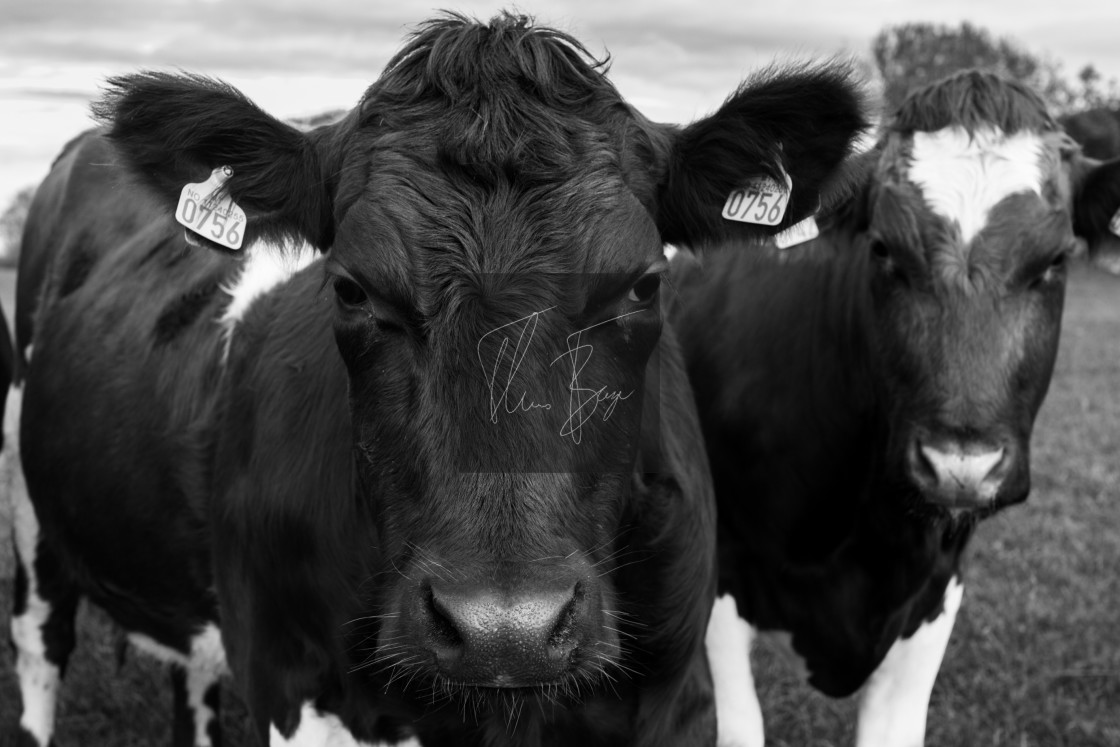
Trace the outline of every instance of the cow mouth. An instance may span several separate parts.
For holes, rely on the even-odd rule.
[[[941,525],[956,529],[965,529],[970,528],[979,522],[998,512],[1001,506],[994,501],[981,504],[973,503],[952,503],[939,500],[934,500],[926,496],[919,494],[911,504],[911,512],[932,524]]]
[[[376,657],[388,665],[375,679],[381,680],[379,688],[388,691],[391,687],[410,699],[417,699],[435,706],[447,705],[464,715],[472,715],[475,721],[518,713],[533,713],[552,714],[559,711],[576,709],[589,700],[602,696],[617,698],[621,682],[632,674],[620,660],[622,652],[617,643],[598,642],[587,647],[582,646],[573,653],[572,661],[562,675],[546,680],[506,673],[495,674],[485,679],[463,679],[450,677],[441,670],[434,657],[423,655],[419,649],[398,649],[397,653]]]
[[[554,698],[563,695],[576,696],[599,689],[602,685],[616,681],[624,668],[618,660],[620,652],[616,644],[612,645],[606,642],[596,642],[589,645],[582,645],[571,652],[565,669],[548,678],[541,678],[529,672],[492,672],[482,676],[465,678],[455,677],[442,670],[436,661],[423,665],[427,679],[452,689],[485,693],[500,693],[529,696],[538,695]]]
[[[1002,490],[983,495],[970,491],[943,490],[945,491],[919,491],[918,501],[924,514],[945,522],[949,522],[958,526],[975,523],[996,514],[1008,506],[1023,502],[1028,494],[1024,492]]]
[[[569,675],[551,682],[524,684],[472,684],[456,682],[438,674],[431,679],[427,687],[421,686],[424,696],[437,706],[441,703],[454,703],[463,714],[473,714],[474,720],[480,722],[488,718],[503,717],[513,720],[536,712],[542,715],[554,714],[558,711],[573,710],[599,695],[611,692],[609,686],[618,678],[605,670],[576,670]]]

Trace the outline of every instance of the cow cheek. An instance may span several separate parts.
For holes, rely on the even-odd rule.
[[[1040,292],[1033,293],[1026,305],[1023,323],[1030,333],[1023,341],[1022,359],[1016,371],[1015,382],[1016,392],[1026,408],[1029,428],[1038,412],[1048,390],[1057,355],[1064,303],[1065,285],[1064,280]]]

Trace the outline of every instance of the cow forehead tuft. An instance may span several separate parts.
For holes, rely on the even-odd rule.
[[[631,118],[615,88],[603,74],[606,64],[592,57],[577,40],[553,29],[535,26],[525,17],[502,14],[485,26],[453,14],[423,25],[408,45],[390,62],[381,78],[368,89],[362,101],[362,124],[382,132],[406,130],[439,147],[433,156],[441,163],[469,170],[476,179],[491,180],[514,168],[528,178],[545,173],[551,181],[557,172],[581,170],[581,162],[601,150],[605,140],[612,141]]]
[[[970,133],[994,127],[1011,134],[1021,131],[1054,131],[1060,129],[1039,95],[1028,86],[993,73],[976,70],[966,70],[947,77],[911,92],[895,114],[889,126],[891,131],[907,134],[917,131],[932,132],[957,125]]]
[[[954,125],[932,132],[914,132],[911,136],[911,152],[906,176],[920,191],[925,201],[936,214],[959,226],[962,242],[969,243],[987,223],[991,209],[1011,194],[1031,192],[1041,195],[1046,172],[1044,158],[1046,144],[1042,133],[1026,130],[1010,134],[992,125],[969,132],[963,126]]]

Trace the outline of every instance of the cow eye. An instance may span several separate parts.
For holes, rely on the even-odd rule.
[[[1036,288],[1045,283],[1049,283],[1058,278],[1066,266],[1069,253],[1064,250],[1057,253],[1043,271],[1031,284],[1031,288]]]
[[[890,258],[890,252],[885,242],[877,238],[873,238],[870,243],[870,251],[873,257],[880,260],[885,260]]]
[[[661,273],[647,273],[640,278],[630,290],[628,294],[628,298],[631,302],[638,303],[645,303],[652,299],[657,293],[660,287],[661,281]]]
[[[341,305],[349,307],[359,306],[365,303],[369,299],[364,290],[357,282],[344,277],[336,277],[333,282],[334,291],[337,299]]]

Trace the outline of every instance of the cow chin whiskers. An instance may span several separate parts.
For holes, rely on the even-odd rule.
[[[963,533],[971,533],[981,521],[999,512],[1002,507],[993,503],[982,507],[964,508],[955,509],[931,504],[917,496],[907,506],[908,513],[929,525],[941,529],[947,537]]]
[[[532,685],[509,687],[484,686],[453,680],[444,675],[416,650],[405,644],[394,642],[384,646],[367,663],[354,668],[381,666],[370,676],[387,677],[383,687],[386,693],[395,685],[402,691],[420,698],[432,711],[449,707],[456,710],[465,723],[481,724],[492,719],[501,719],[509,733],[514,733],[524,717],[533,714],[547,722],[561,713],[578,708],[584,702],[599,695],[608,693],[616,699],[621,699],[619,683],[639,673],[621,663],[622,646],[600,641],[583,650],[578,662],[561,679]]]

